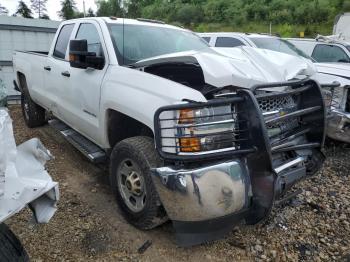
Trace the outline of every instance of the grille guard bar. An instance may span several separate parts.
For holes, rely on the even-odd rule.
[[[171,106],[160,108],[155,115],[155,122],[156,148],[163,159],[174,168],[175,178],[183,180],[183,176],[177,175],[180,167],[189,170],[193,167],[200,168],[204,165],[192,165],[195,159],[197,163],[201,160],[214,159],[221,161],[229,159],[240,163],[248,179],[246,185],[249,189],[249,198],[247,204],[242,210],[217,219],[211,220],[186,221],[186,217],[181,217],[183,208],[179,208],[179,213],[170,212],[178,239],[184,245],[198,244],[204,241],[216,239],[222,232],[226,232],[241,220],[245,220],[247,224],[255,224],[267,218],[277,200],[285,197],[286,190],[290,189],[295,183],[308,175],[307,168],[304,164],[308,157],[302,155],[278,166],[274,166],[273,157],[281,151],[314,150],[311,156],[317,164],[324,162],[320,150],[323,146],[325,134],[325,108],[320,86],[312,80],[290,82],[256,86],[253,90],[241,89],[234,95],[230,93],[230,98],[220,98],[204,103],[191,103]],[[237,111],[245,114],[240,114],[239,119],[242,123],[239,128],[243,130],[249,130],[249,139],[241,141],[239,150],[230,151],[198,156],[182,156],[174,155],[161,151],[160,131],[159,115],[166,110],[177,110],[187,108],[196,108],[213,105],[220,105],[228,102],[232,103],[237,102]],[[303,93],[299,101],[301,105],[298,111],[309,108],[318,108],[314,111],[302,111],[300,117],[303,126],[296,130],[288,131],[283,139],[275,143],[270,140],[267,125],[258,101],[267,97],[290,95],[296,96]],[[178,182],[177,187],[169,186],[173,180],[166,179],[168,176],[155,176],[155,172],[152,177],[156,181],[155,184],[161,201],[170,201],[170,209],[174,211],[177,205],[174,203],[173,190],[183,184]],[[269,93],[262,95],[255,95],[255,91],[260,89],[277,87],[290,86],[291,90],[284,92]],[[196,190],[189,192],[188,196],[192,198],[197,196],[200,201],[199,193],[211,199],[207,194],[212,194],[207,190],[200,191]],[[305,141],[291,145],[289,141],[301,136],[306,136]],[[168,190],[169,196],[164,198],[159,188]],[[205,162],[211,169],[218,161]],[[198,182],[192,171],[188,172],[194,179],[187,181]],[[202,218],[209,216],[203,209]],[[178,201],[183,205],[188,205],[187,201]],[[214,185],[219,186],[215,178]],[[191,162],[186,165],[186,160]],[[195,216],[199,215],[194,211]],[[176,165],[179,161],[181,165]]]

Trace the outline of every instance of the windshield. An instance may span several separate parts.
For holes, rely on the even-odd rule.
[[[309,56],[295,46],[291,43],[286,40],[278,38],[266,38],[268,37],[255,38],[251,37],[250,39],[253,41],[258,48],[266,49],[283,53],[296,56],[301,56],[307,59],[314,61],[314,59]]]
[[[208,43],[192,32],[188,31],[155,26],[133,25],[124,25],[124,29],[122,24],[109,24],[109,29],[118,59],[120,65],[129,65],[137,62],[141,60],[157,56],[179,52],[194,50],[196,51],[205,49],[209,49]]]
[[[350,46],[346,46],[346,47],[350,52]]]

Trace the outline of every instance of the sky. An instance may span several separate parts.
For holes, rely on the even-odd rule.
[[[61,20],[58,15],[57,12],[60,10],[61,6],[61,0],[48,0],[47,4],[47,8],[48,14],[51,20]],[[19,0],[0,0],[1,5],[6,7],[9,11],[9,15],[11,15],[16,11],[18,4]],[[85,1],[86,12],[90,7],[95,11],[97,10],[97,7],[95,3],[95,0],[75,0],[78,9],[82,12],[83,10],[83,2]],[[24,1],[30,8],[30,0],[24,0]]]

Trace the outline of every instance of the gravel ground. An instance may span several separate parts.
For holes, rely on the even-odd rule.
[[[298,185],[304,192],[285,206],[275,208],[268,221],[261,225],[236,227],[225,239],[212,243],[185,249],[177,247],[174,243],[171,224],[169,223],[157,229],[146,232],[139,231],[128,224],[122,217],[109,188],[107,171],[90,164],[84,157],[52,129],[48,126],[29,130],[24,124],[19,106],[11,106],[10,110],[14,123],[15,138],[18,144],[37,136],[56,158],[46,165],[51,176],[60,183],[61,200],[58,205],[58,211],[48,225],[36,225],[32,223],[31,215],[28,209],[7,221],[12,230],[19,236],[33,261],[170,261],[299,261],[350,261],[350,175],[350,148],[342,144],[330,144],[326,150],[328,158],[322,171],[311,179]],[[153,243],[142,255],[137,251],[147,240]]]

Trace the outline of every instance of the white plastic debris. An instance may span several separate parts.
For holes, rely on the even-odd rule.
[[[7,110],[0,108],[0,222],[4,221],[22,209],[27,205],[31,208],[38,223],[47,223],[55,213],[56,209],[56,204],[59,198],[58,183],[53,181],[45,169],[45,163],[52,158],[50,153],[42,144],[39,139],[35,138],[28,141],[20,145],[16,148],[15,140],[13,135],[12,122]]]

